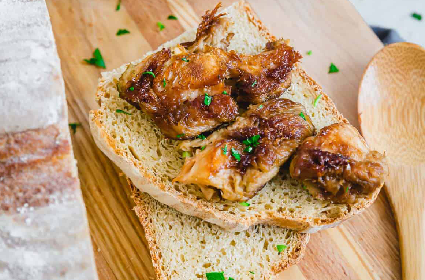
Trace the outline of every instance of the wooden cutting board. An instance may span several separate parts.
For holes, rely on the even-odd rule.
[[[173,38],[196,25],[204,11],[215,7],[216,1],[176,0],[123,0],[120,11],[116,11],[117,0],[47,0],[63,71],[69,108],[70,122],[82,123],[73,137],[74,150],[77,159],[83,194],[87,208],[91,232],[100,279],[154,279],[154,273],[142,227],[132,210],[133,205],[126,182],[120,171],[95,145],[90,133],[88,121],[88,111],[97,107],[94,97],[97,81],[102,70],[82,63],[82,59],[91,57],[95,48],[101,49],[108,71],[140,57],[146,52]],[[292,43],[304,56],[303,61],[304,67],[332,98],[341,112],[357,127],[357,90],[363,70],[371,57],[383,46],[350,3],[344,0],[251,0],[251,6],[274,35],[292,39]],[[280,275],[279,279],[401,279],[401,272],[397,234],[391,210],[385,194],[381,193],[375,204],[362,214],[336,228],[313,234],[303,261]],[[331,61],[340,69],[339,73],[327,74]],[[127,28],[132,33],[117,37],[116,33],[119,28]],[[156,21],[165,23],[165,29],[159,33]],[[166,20],[169,13],[178,16],[178,21]],[[223,6],[231,5],[232,0],[223,0]],[[312,50],[312,55],[306,55],[307,50]]]

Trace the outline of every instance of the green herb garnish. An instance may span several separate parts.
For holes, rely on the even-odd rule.
[[[306,118],[303,112],[300,112],[299,116],[305,120],[306,120]]]
[[[119,11],[120,9],[121,4],[121,0],[118,0],[117,6],[116,7],[116,11]]]
[[[93,53],[93,57],[89,59],[85,59],[83,60],[89,64],[97,66],[105,69],[106,68],[105,63],[101,54],[100,50],[97,47]]]
[[[254,274],[256,274],[252,271],[249,271],[249,273]]]
[[[310,50],[309,51],[308,50],[306,54],[308,55],[311,55],[312,53],[312,51]]]
[[[252,84],[251,87],[254,87],[257,83],[256,79]]]
[[[184,58],[183,56],[182,61],[186,62],[190,62],[189,61],[185,56]]]
[[[236,280],[234,278],[230,277],[229,276],[228,280]]]
[[[170,15],[166,18],[169,20],[178,20],[178,18],[177,17],[173,15]]]
[[[77,127],[82,125],[80,124],[82,123],[69,123],[70,130],[71,129],[73,132],[74,135],[76,132]]]
[[[167,83],[166,82],[165,77],[162,82],[163,84],[164,89],[165,88]]]
[[[222,149],[224,155],[227,155],[227,143]]]
[[[201,149],[201,151],[205,150],[206,146],[202,146]]]
[[[302,184],[303,189],[307,189],[307,186],[303,184],[303,186]]]
[[[183,159],[184,158],[189,157],[191,156],[190,152],[186,151],[185,150],[182,154]]]
[[[202,134],[201,134],[196,137],[199,139],[204,140],[207,138]]]
[[[260,109],[264,108],[263,107],[263,105],[261,105],[257,108]]]
[[[259,135],[255,135],[251,137],[250,137],[245,140],[243,140],[243,143],[248,146],[252,146],[256,147],[258,144],[258,140],[262,137]]]
[[[252,146],[248,146],[244,149],[244,153],[245,152],[251,153],[253,151],[253,147]]]
[[[332,62],[329,68],[329,72],[327,73],[335,73],[339,72],[339,70]]]
[[[319,94],[315,99],[313,103],[313,106],[316,107],[317,105],[317,104],[322,97],[322,94]]]
[[[417,13],[412,13],[411,16],[419,21],[423,20],[422,19],[422,15]]]
[[[241,156],[237,150],[233,148],[231,148],[231,155],[239,162],[241,160]]]
[[[208,106],[211,104],[212,98],[211,96],[210,96],[206,93],[205,92],[204,103],[207,107]]]
[[[246,202],[240,202],[239,204],[243,206],[247,206],[246,207],[250,206],[250,203]]]
[[[154,79],[156,77],[154,73],[151,71],[145,71],[147,72],[143,72],[142,75],[148,74],[153,76]]]
[[[130,32],[126,29],[119,29],[116,34],[116,36],[120,36],[125,34],[129,34]]]
[[[129,89],[130,91],[134,91],[135,88],[134,87],[130,87]]]
[[[227,95],[228,95],[227,91],[223,91],[222,94]]]
[[[346,188],[346,193],[348,193],[349,189],[348,185]]]
[[[285,245],[276,245],[276,247],[278,251],[279,254],[288,247]]]
[[[206,273],[207,280],[225,280],[224,273],[225,272],[209,272],[211,273]]]
[[[158,21],[157,24],[157,25],[159,29],[159,31],[162,31],[165,27],[166,26],[162,23]]]
[[[118,109],[117,108],[116,113],[122,113],[127,115],[131,115],[133,114],[120,109]]]
[[[179,134],[175,137],[179,138],[183,137],[185,134],[183,133],[184,134]]]

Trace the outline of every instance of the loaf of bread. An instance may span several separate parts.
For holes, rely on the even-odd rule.
[[[128,64],[109,72],[103,73],[97,89],[97,99],[101,108],[90,112],[90,127],[96,144],[132,181],[136,187],[164,203],[186,214],[198,217],[227,229],[238,231],[248,229],[251,225],[262,224],[275,225],[305,232],[312,232],[329,227],[333,227],[350,217],[361,212],[375,200],[382,186],[369,195],[360,196],[355,204],[342,204],[314,198],[299,182],[290,178],[288,174],[279,175],[270,180],[261,191],[248,201],[250,206],[241,206],[238,202],[219,199],[206,200],[198,186],[171,182],[178,175],[183,165],[184,161],[178,146],[181,141],[167,139],[149,117],[119,97],[116,85]],[[334,104],[317,83],[306,74],[298,64],[292,72],[291,86],[280,96],[303,104],[317,131],[333,123],[348,122],[337,110]],[[227,28],[227,32],[234,34],[227,48],[246,54],[255,54],[262,51],[267,42],[275,39],[260,22],[247,3],[240,1],[222,11],[232,24]],[[162,45],[158,49],[175,46],[179,43],[194,41],[196,30],[193,29]],[[220,47],[220,40],[212,40],[212,46]],[[115,113],[117,109],[124,110],[132,115]],[[321,100],[314,106],[315,100],[321,94]],[[140,60],[131,63],[137,64]]]
[[[2,1],[0,7],[0,182],[0,279],[15,280],[78,279],[85,280],[97,278],[86,213],[80,189],[75,159],[73,155],[67,117],[67,109],[62,74],[46,5],[43,0],[17,0],[13,1]]]

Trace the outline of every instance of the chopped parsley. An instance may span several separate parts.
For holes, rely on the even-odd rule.
[[[205,150],[206,146],[202,146],[201,149],[201,151]]]
[[[251,87],[254,87],[257,83],[256,79],[252,84]]]
[[[329,69],[328,73],[335,73],[339,72],[339,70],[332,62],[329,67]]]
[[[189,157],[191,156],[190,152],[186,151],[185,150],[182,154],[183,159],[184,158]]]
[[[256,135],[255,135],[246,139],[247,140],[243,140],[243,143],[248,146],[251,146],[256,147],[258,144],[258,140],[262,137],[258,134]]]
[[[279,254],[287,248],[287,245],[276,245],[276,247],[278,251]]]
[[[145,71],[147,72],[143,72],[142,75],[148,74],[153,76],[154,79],[156,77],[154,73],[151,71]]]
[[[302,184],[303,189],[307,189],[307,186],[303,184],[303,186]]]
[[[312,51],[310,50],[306,52],[307,55],[311,55],[312,53]]]
[[[182,138],[185,134],[183,132],[182,134],[179,134],[175,137],[179,138]]]
[[[300,112],[299,116],[305,120],[306,120],[306,118],[303,112]]]
[[[157,24],[157,25],[159,29],[159,31],[162,31],[165,27],[166,26],[162,23],[158,21]]]
[[[116,7],[116,11],[119,11],[120,9],[121,4],[121,0],[118,0],[117,6]]]
[[[348,185],[346,188],[346,193],[348,193],[349,189]]]
[[[263,105],[259,105],[258,109],[262,109],[263,107]]]
[[[227,143],[222,149],[224,155],[227,155]]]
[[[243,206],[247,206],[246,207],[250,206],[250,203],[246,202],[240,202],[239,204]]]
[[[229,276],[228,280],[236,280],[234,278],[230,277]]]
[[[196,137],[199,139],[204,140],[207,138],[202,134],[201,134]]]
[[[412,17],[418,20],[419,21],[423,20],[422,19],[422,15],[417,13],[412,13],[411,16]]]
[[[93,57],[89,59],[85,59],[83,60],[89,64],[97,66],[105,69],[106,68],[105,63],[101,54],[100,50],[97,47],[93,53]]]
[[[117,108],[116,113],[122,113],[127,115],[131,115],[133,114],[120,109],[118,109]]]
[[[248,146],[244,149],[244,153],[245,152],[251,153],[253,151],[253,147],[252,146]]]
[[[74,135],[76,132],[77,127],[82,125],[80,124],[82,123],[69,123],[70,130],[71,129],[73,132]]]
[[[227,95],[228,95],[227,91],[223,91],[222,94]]]
[[[169,20],[178,20],[178,18],[177,17],[173,15],[170,15],[166,18]]]
[[[135,88],[134,87],[130,87],[129,89],[130,91],[134,91]]]
[[[126,29],[119,29],[116,34],[116,36],[120,36],[125,34],[129,34],[130,32]]]
[[[212,98],[212,97],[207,94],[209,93],[205,93],[204,102],[205,105],[208,106],[211,104]]]
[[[313,106],[316,107],[319,101],[322,97],[322,94],[319,94],[315,99],[313,103]]]
[[[185,56],[184,58],[183,56],[182,61],[186,62],[190,62],[189,61]]]
[[[163,84],[164,89],[165,88],[167,83],[166,82],[165,77],[162,82]]]
[[[241,156],[237,150],[233,148],[231,148],[231,155],[239,162],[241,160]]]
[[[254,274],[256,274],[252,271],[249,271],[249,273]]]
[[[225,272],[209,272],[211,273],[206,273],[207,280],[225,280],[224,273]]]

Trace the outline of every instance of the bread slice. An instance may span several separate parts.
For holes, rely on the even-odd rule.
[[[378,188],[371,196],[360,198],[355,205],[334,204],[329,201],[323,201],[313,198],[297,181],[290,179],[288,175],[276,176],[255,196],[249,200],[250,207],[243,206],[236,202],[217,199],[209,201],[204,199],[199,187],[171,182],[179,173],[184,161],[177,147],[180,141],[166,139],[150,119],[118,96],[116,84],[122,72],[126,69],[126,64],[119,68],[102,74],[97,91],[97,99],[101,108],[90,112],[90,126],[96,144],[112,161],[118,165],[140,190],[148,193],[158,200],[186,214],[196,216],[227,229],[238,231],[246,229],[255,224],[269,224],[306,232],[314,232],[321,229],[335,226],[344,220],[362,211],[375,200],[381,188]],[[348,122],[337,110],[332,101],[312,79],[298,65],[292,74],[291,87],[281,96],[303,104],[317,130],[335,122]],[[275,39],[262,24],[247,4],[243,1],[234,4],[223,11],[233,24],[227,30],[236,34],[230,42],[229,48],[244,53],[251,54],[260,53],[268,41]],[[180,42],[192,41],[197,30],[190,30],[159,48],[173,46]],[[116,114],[118,108],[129,112],[133,115]],[[312,105],[318,95],[323,95],[316,107]]]
[[[244,232],[230,232],[195,217],[183,214],[157,201],[145,193],[141,192],[133,186],[133,198],[136,204],[135,211],[144,227],[146,238],[148,242],[154,267],[158,280],[193,280],[206,279],[206,273],[213,272],[223,272],[227,280],[230,276],[236,279],[273,279],[275,275],[292,265],[297,263],[303,257],[310,235],[273,226],[257,225]],[[276,245],[283,245],[288,246],[279,253]]]

